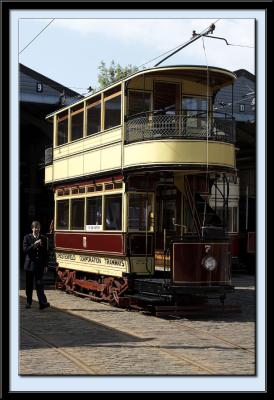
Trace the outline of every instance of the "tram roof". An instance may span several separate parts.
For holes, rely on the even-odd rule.
[[[46,116],[46,120],[47,119],[58,113],[62,112],[91,98],[97,96],[97,95],[117,86],[123,82],[129,81],[133,78],[147,74],[153,73],[155,75],[163,75],[163,72],[167,72],[169,76],[173,75],[176,76],[179,71],[184,71],[184,76],[185,76],[194,81],[201,83],[207,83],[208,76],[207,74],[208,70],[210,72],[209,81],[210,84],[214,84],[218,87],[223,87],[221,86],[232,84],[237,77],[234,73],[226,69],[221,68],[212,66],[196,65],[169,65],[171,66],[155,67],[135,72],[122,79],[119,80],[101,89],[96,92],[91,94],[53,112]]]

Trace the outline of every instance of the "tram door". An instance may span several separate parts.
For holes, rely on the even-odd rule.
[[[180,109],[180,85],[176,83],[158,82],[154,82],[154,110],[162,110],[169,114],[175,114],[175,111]]]
[[[165,245],[167,245],[172,238],[178,236],[180,233],[175,223],[180,223],[181,217],[181,194],[175,186],[159,186],[156,193],[156,233],[155,237],[156,241],[155,252],[155,267],[164,267],[164,255]]]

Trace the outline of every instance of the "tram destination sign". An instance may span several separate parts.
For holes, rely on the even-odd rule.
[[[71,263],[72,262],[76,264],[81,263],[81,264],[94,265],[114,267],[119,268],[119,267],[123,269],[126,267],[126,258],[116,257],[118,258],[100,257],[91,255],[72,253],[68,253],[56,252],[56,257],[59,264],[63,264],[65,262]]]

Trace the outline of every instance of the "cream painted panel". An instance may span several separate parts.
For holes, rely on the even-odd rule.
[[[106,144],[119,140],[121,140],[122,136],[122,128],[120,127],[116,129],[115,129],[102,133],[101,138],[101,144]]]
[[[91,149],[95,147],[97,147],[101,145],[101,133],[99,134],[91,135],[84,139],[84,146],[85,150]]]
[[[146,164],[150,165],[153,164],[207,164],[207,152],[208,154],[208,163],[232,167],[235,165],[235,151],[233,145],[224,143],[216,143],[208,142],[208,153],[207,150],[207,141],[182,141],[176,140],[170,141],[166,140],[161,142],[155,141],[148,141],[140,143],[136,143],[124,146],[124,167]]]
[[[83,145],[84,147],[83,140],[79,140],[75,142],[71,142],[68,146],[69,146],[69,154],[78,153],[82,151],[83,151]]]
[[[70,157],[68,160],[68,171],[69,177],[81,175],[83,174],[84,165],[83,162],[83,155],[79,155],[79,156]]]
[[[69,147],[68,143],[67,145],[63,145],[54,149],[53,152],[53,158],[54,160],[68,155]]]
[[[53,169],[53,180],[56,180],[66,178],[68,177],[68,159],[63,160],[55,161],[54,160]]]
[[[117,144],[119,145],[110,146],[101,150],[101,170],[107,170],[118,167],[120,168],[121,166],[121,144]]]
[[[45,169],[45,183],[47,183],[52,182],[53,174],[53,168],[51,164],[50,166],[46,166]]]
[[[101,157],[100,150],[95,151],[89,152],[84,154],[84,174],[93,173],[99,171],[100,171],[100,164]]]

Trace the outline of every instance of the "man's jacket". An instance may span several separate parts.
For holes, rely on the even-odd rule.
[[[41,235],[37,238],[34,237],[33,234],[29,234],[24,237],[23,244],[23,250],[26,255],[25,260],[24,266],[24,270],[29,271],[34,271],[43,270],[47,265],[48,260],[47,253],[47,240],[45,236]],[[40,238],[42,242],[41,245],[34,246],[35,241],[39,240]]]

